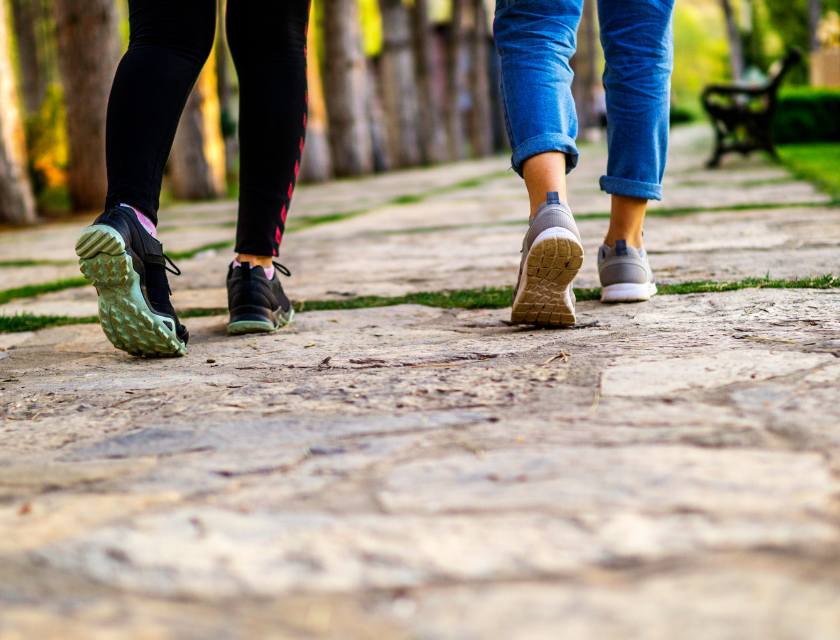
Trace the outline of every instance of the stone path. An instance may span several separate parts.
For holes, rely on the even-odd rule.
[[[189,355],[176,361],[135,359],[113,350],[96,325],[81,324],[0,337],[0,640],[323,638],[346,640],[832,639],[840,637],[840,411],[840,290],[746,289],[731,292],[660,296],[648,304],[612,306],[582,301],[577,329],[556,331],[509,326],[509,310],[449,310],[412,305],[299,314],[292,326],[272,336],[228,338],[223,316],[192,318]],[[520,180],[494,159],[301,189],[295,203],[298,229],[286,236],[283,259],[295,273],[287,288],[293,298],[313,300],[513,284],[527,203]],[[733,161],[719,173],[700,169],[709,142],[703,128],[676,129],[664,199],[645,226],[654,270],[660,282],[809,277],[839,271],[840,211],[827,197],[759,159]],[[75,276],[73,239],[85,220],[0,236],[3,264],[43,255],[56,264],[0,267],[5,288]],[[608,200],[596,190],[606,151],[589,145],[569,189],[588,255],[579,285],[596,286],[594,255],[605,228]],[[170,251],[192,251],[231,239],[234,204],[184,206],[164,213],[163,238]],[[185,274],[174,283],[180,308],[225,306],[221,283],[230,253],[208,249],[179,263]],[[92,289],[76,288],[2,305],[0,313],[95,314]]]

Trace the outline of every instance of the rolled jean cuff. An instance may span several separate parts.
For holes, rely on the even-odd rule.
[[[553,151],[558,151],[566,154],[566,173],[570,172],[577,164],[579,155],[574,140],[567,135],[556,133],[547,133],[530,138],[515,148],[512,157],[512,167],[516,173],[522,177],[522,167],[525,160],[542,153]]]
[[[600,178],[600,186],[601,190],[613,195],[619,195],[646,199],[651,200],[662,200],[662,186],[658,184],[643,182],[608,176],[605,175]]]

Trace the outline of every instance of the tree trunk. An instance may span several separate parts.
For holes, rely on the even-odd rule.
[[[379,4],[382,17],[383,47],[379,62],[381,73],[381,89],[386,128],[390,145],[390,153],[394,167],[409,167],[421,163],[421,153],[419,135],[419,113],[414,54],[411,44],[411,34],[409,12],[401,0],[380,0]]]
[[[578,117],[579,132],[583,133],[586,129],[595,125],[596,121],[594,110],[594,84],[595,80],[596,50],[594,4],[593,0],[585,0],[578,32],[578,49],[571,62],[574,75],[572,86],[572,91]]]
[[[42,18],[40,0],[11,0],[14,21],[18,58],[21,75],[21,88],[27,115],[38,113],[46,95],[46,80],[44,68],[39,56],[37,35],[42,28],[40,24]]]
[[[393,169],[393,161],[391,156],[385,122],[385,116],[379,96],[379,77],[373,60],[366,60],[368,71],[366,75],[368,84],[366,95],[366,109],[371,137],[371,141],[373,161],[373,171],[378,172],[384,172]]]
[[[5,0],[0,0],[0,221],[17,224],[27,224],[35,221],[35,213],[34,202],[28,176],[26,164],[24,135],[10,47],[9,26],[7,21],[8,11]]]
[[[236,129],[235,106],[232,98],[231,81],[231,59],[227,42],[225,25],[227,0],[219,0],[218,7],[218,27],[215,49],[218,96],[221,119],[221,130],[225,148],[225,170],[227,175],[234,171],[238,154],[238,140]]]
[[[175,138],[169,161],[172,174],[173,192],[176,198],[188,200],[204,200],[217,198],[224,194],[226,189],[225,174],[225,150],[220,127],[220,113],[215,62],[215,57],[211,55],[204,67],[184,109]]]
[[[310,19],[307,37],[307,78],[308,112],[306,137],[304,151],[300,171],[299,180],[303,182],[322,182],[328,180],[332,175],[332,162],[329,145],[328,134],[328,120],[320,69],[318,43],[315,20]]]
[[[472,53],[472,61],[470,85],[473,106],[470,133],[473,150],[476,156],[483,157],[491,154],[493,149],[492,113],[491,108],[489,58],[487,13],[484,0],[472,0],[473,4],[475,23],[471,45]]]
[[[68,184],[74,211],[102,208],[107,190],[107,181],[105,159],[105,127],[108,98],[115,71],[119,60],[120,42],[116,13],[113,0],[54,0],[54,5],[60,69],[66,108],[69,154]]]
[[[415,63],[417,83],[421,148],[424,162],[430,164],[445,162],[449,157],[449,145],[446,128],[441,126],[443,121],[441,105],[442,101],[436,86],[433,72],[434,66],[431,35],[428,14],[427,0],[415,0],[412,15],[413,38],[415,51]]]
[[[356,0],[324,0],[324,22],[325,66],[324,86],[329,123],[329,136],[335,175],[340,176],[355,176],[370,173],[373,167],[373,155],[371,143],[371,134],[367,111],[368,91],[367,69],[362,47],[358,5]]]
[[[808,16],[809,34],[809,43],[811,51],[817,51],[821,48],[819,40],[817,36],[817,32],[822,12],[822,0],[809,0],[809,12]]]
[[[450,157],[457,160],[466,158],[464,139],[463,115],[461,109],[461,100],[465,85],[463,57],[464,45],[464,14],[467,0],[452,0],[452,13],[449,33],[447,66],[448,66],[447,126],[450,140]]]
[[[744,70],[744,61],[739,28],[736,22],[730,0],[721,0],[721,4],[723,9],[725,18],[729,43],[729,53],[731,70],[734,82],[742,78]]]

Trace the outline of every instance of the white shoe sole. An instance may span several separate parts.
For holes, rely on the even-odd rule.
[[[601,295],[601,302],[626,302],[649,301],[651,296],[656,295],[657,289],[654,283],[645,283],[641,284],[633,283],[622,283],[607,286],[602,288]]]
[[[551,228],[541,233],[531,247],[526,259],[525,272],[512,307],[511,322],[517,324],[533,324],[545,326],[575,326],[575,307],[571,284],[582,266],[584,254],[583,247],[572,232],[562,228]]]

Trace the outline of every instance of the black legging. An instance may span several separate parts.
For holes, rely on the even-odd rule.
[[[240,189],[236,252],[264,256],[277,255],[299,167],[304,143],[307,110],[306,37],[310,0],[229,0],[226,17],[228,42],[239,78],[240,96],[239,129],[240,151]],[[107,207],[125,203],[140,209],[156,222],[162,177],[183,108],[214,43],[216,19],[216,0],[129,0],[130,45],[116,72],[108,106],[106,143],[109,189]]]

